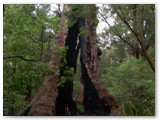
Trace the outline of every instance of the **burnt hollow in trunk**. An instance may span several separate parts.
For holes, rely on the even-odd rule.
[[[85,115],[94,115],[92,116],[97,115],[101,115],[99,116],[105,115],[109,115],[111,112],[111,108],[108,106],[107,106],[106,102],[105,102],[101,100],[100,99],[96,89],[95,88],[91,81],[91,80],[88,75],[85,67],[83,61],[82,56],[80,59],[81,63],[82,75],[83,79],[84,93],[84,98],[83,102],[85,109]]]
[[[97,110],[99,109],[100,103],[99,101],[100,99],[96,90],[90,79],[88,75],[85,67],[83,61],[82,57],[80,58],[81,64],[82,76],[83,80],[84,92],[84,98],[83,103],[85,107],[85,114],[88,115],[92,115],[97,114],[98,111]]]
[[[56,102],[56,114],[57,116],[70,115],[77,115],[77,109],[76,105],[73,100],[72,95],[73,97],[73,80],[68,80],[70,81],[66,81],[63,85],[63,87],[58,87],[59,92],[58,95]],[[77,58],[79,50],[79,46],[77,40],[79,32],[78,25],[78,23],[75,23],[72,27],[68,29],[68,37],[67,35],[65,46],[68,46],[66,57],[66,64],[60,68],[60,79],[63,76],[67,76],[66,72],[65,74],[64,72],[66,68],[72,68],[74,69],[74,73],[76,73],[76,70]]]
[[[85,115],[109,115],[111,111],[111,109],[107,104],[107,103],[100,99],[98,92],[93,84],[93,83],[88,73],[87,68],[85,64],[86,60],[89,60],[84,58],[87,58],[86,53],[88,50],[88,48],[86,47],[88,43],[87,42],[86,37],[84,35],[80,35],[79,39],[80,43],[81,54],[80,56],[81,68],[83,81],[82,81],[84,88],[84,98],[83,102],[85,110]],[[85,27],[85,21],[86,20],[83,19],[79,20],[79,27]],[[98,55],[97,56],[98,58]]]

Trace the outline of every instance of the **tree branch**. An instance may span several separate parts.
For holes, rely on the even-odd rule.
[[[133,34],[134,34],[138,41],[141,46],[141,42],[137,34],[131,27],[125,17],[125,15],[123,19],[123,17],[122,17],[116,8],[117,7],[113,7],[117,14],[120,18],[128,27]],[[122,12],[121,8],[119,9],[122,15],[124,15],[124,13]]]
[[[119,34],[117,30],[113,29],[113,28],[104,17],[102,14],[102,13],[99,12],[99,13],[103,19],[102,19],[106,24],[107,22],[107,24],[111,29],[114,33],[116,35],[122,40],[126,43],[133,49],[142,55],[144,54],[138,50],[131,44]]]
[[[11,59],[18,58],[25,61],[32,62],[37,62],[41,60],[43,58],[40,58],[36,60],[27,59],[22,56],[15,55],[17,56],[4,56],[3,59]]]
[[[16,115],[21,116],[28,116],[28,114],[33,104],[37,98],[38,94],[37,94],[27,106],[21,111]]]
[[[125,24],[126,22],[126,24],[134,35],[136,36],[137,40],[141,47],[141,49],[142,51],[137,50],[136,48],[125,39],[121,36],[117,30],[113,29],[113,28],[108,22],[103,15],[103,13],[102,15],[99,11],[99,13],[103,19],[102,20],[108,24],[108,25],[114,33],[115,34],[122,40],[126,43],[133,49],[139,53],[146,58],[147,61],[151,67],[154,73],[155,73],[155,67],[151,60],[150,59],[145,48],[144,44],[143,40],[144,42],[144,38],[142,38],[141,42],[140,39],[138,37],[137,33],[134,31],[126,20],[124,20],[125,16],[124,19],[116,9],[115,10],[120,18]],[[143,34],[143,32],[141,31],[142,36]]]

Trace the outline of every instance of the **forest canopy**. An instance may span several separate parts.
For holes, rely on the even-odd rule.
[[[67,5],[55,4],[4,4],[3,7],[3,116],[29,115],[42,116],[54,115],[59,116],[100,116],[104,115],[137,116],[155,116],[155,4],[149,4],[71,4]]]

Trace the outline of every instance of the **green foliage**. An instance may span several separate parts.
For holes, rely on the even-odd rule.
[[[68,68],[70,67],[66,66],[67,61],[66,60],[66,56],[68,48],[68,46],[64,46],[60,47],[58,51],[59,51],[59,55],[58,53],[59,57],[60,67],[63,67],[64,71],[63,72],[63,77],[62,75],[58,83],[58,86],[63,87],[66,82],[72,80],[73,80],[74,73],[74,69],[72,68]]]
[[[49,65],[50,57],[53,51],[52,51],[55,46],[55,35],[58,31],[59,17],[49,17],[47,10],[49,9],[50,5],[20,4],[6,4],[5,7],[5,12],[3,22],[4,23],[3,30],[4,34],[3,38],[4,38],[3,42],[4,50],[3,52],[4,56],[21,56],[26,59],[31,60],[40,60],[36,62],[32,62],[21,60],[20,58],[4,59],[3,64],[4,92],[3,90],[4,96],[4,115],[16,115],[20,111],[30,102],[26,100],[27,95],[31,94],[31,99],[35,94],[43,79],[45,74],[50,73]],[[49,30],[55,31],[50,33]],[[30,89],[31,93],[28,93]]]
[[[113,31],[113,29],[122,37],[127,40],[127,42],[135,46],[138,42],[137,37],[137,35],[141,42],[143,38],[144,42],[145,46],[146,45],[150,44],[153,45],[155,41],[155,5],[153,4],[147,4],[149,5],[143,4],[131,4],[133,5],[124,4],[120,5],[117,4],[113,5],[105,5],[101,8],[102,12],[103,15],[112,27],[108,27],[104,28],[104,30],[102,34],[103,38],[106,37],[110,40],[113,41],[124,41],[117,36]],[[127,22],[129,25],[132,29],[133,30],[131,30],[126,23]],[[145,36],[142,36],[142,31],[144,35],[145,33]],[[122,18],[123,19],[126,21],[126,22],[123,22]],[[110,20],[114,21],[111,24]],[[116,13],[118,12],[119,14]],[[138,45],[137,48],[139,45],[138,43]],[[133,32],[134,30],[134,34]],[[136,36],[135,34],[136,32]]]
[[[57,61],[64,70],[59,82],[58,81],[58,86],[63,87],[66,82],[74,80],[74,96],[78,96],[81,86],[79,79],[81,79],[81,75],[80,64],[77,68],[77,73],[75,77],[74,69],[66,66],[66,56],[68,47],[64,46],[56,49],[55,39],[57,34],[60,22],[58,17],[52,17],[47,15],[51,5],[31,5],[20,5],[16,4],[12,5],[5,5],[4,26],[3,46],[4,46],[3,52],[4,56],[13,56],[18,55],[30,60],[34,60],[41,58],[38,62],[32,62],[24,61],[18,58],[6,59],[3,62],[3,81],[4,115],[15,115],[25,107],[29,103],[26,99],[29,90],[31,90],[31,97],[34,96],[43,80],[45,74],[52,72],[58,76],[59,71],[55,66],[54,71],[50,70],[48,62],[50,61],[50,57],[53,52],[58,53]],[[130,47],[120,41],[120,38],[116,36],[110,28],[106,28],[100,35],[104,42],[101,41],[100,47],[104,49],[100,62],[99,69],[102,81],[107,87],[113,96],[115,97],[119,104],[119,111],[120,115],[155,115],[155,76],[149,65],[143,57],[137,59],[129,54]],[[141,38],[140,30],[145,31],[144,40],[145,46],[150,45],[149,49],[147,51],[150,58],[155,64],[155,50],[154,46],[155,32],[155,5],[138,5],[137,9],[133,9],[133,5],[121,5],[120,7],[128,22],[138,34],[139,38]],[[90,26],[96,26],[99,21],[92,19],[96,17],[91,14],[98,11],[95,5],[84,5],[81,4],[77,5],[70,5],[71,8],[69,12],[65,13],[68,18],[68,26],[70,27],[74,25],[77,20],[85,17]],[[115,8],[119,8],[119,5],[104,5],[103,14],[104,12],[106,18],[112,18],[114,23],[111,27],[116,30],[129,42],[133,45],[137,45],[135,36],[116,14]],[[80,34],[86,35],[90,33],[84,28],[80,28]],[[83,105],[79,104],[77,106],[79,112],[83,114],[84,110]],[[136,18],[133,14],[134,10],[141,10],[142,13],[137,15]],[[137,20],[143,19],[144,26]],[[55,32],[47,32],[50,30]],[[118,9],[119,13],[120,9]]]
[[[68,22],[68,26],[70,27],[74,25],[78,20],[79,19],[84,17],[84,11],[83,13],[84,9],[84,5],[80,4],[78,5],[74,4],[76,5],[72,4],[74,5],[70,5],[70,10],[64,14],[69,18]]]
[[[95,15],[97,12],[97,7],[93,4],[80,4],[76,5],[78,4],[72,4],[74,5],[70,5],[70,7],[69,11],[64,14],[68,17],[68,26],[71,27],[75,24],[78,20],[86,18],[85,19],[86,23],[87,21],[88,26],[91,26],[95,28],[93,29],[97,29],[94,27],[96,27],[98,23],[98,18],[97,20]],[[91,34],[89,33],[92,31],[90,31],[85,28],[81,28],[80,30],[80,34],[85,35]]]
[[[23,101],[24,97],[24,96],[18,93],[13,90],[7,91],[5,90],[3,93],[4,102],[3,105],[4,103],[3,110],[3,114],[6,115],[10,114],[15,115],[16,115],[19,110],[23,109],[24,105],[26,104],[24,100]],[[4,89],[10,89],[5,86],[7,85],[4,85]]]
[[[78,105],[77,103],[77,107],[78,113],[84,113],[85,111],[84,112],[84,108],[83,104],[79,103]]]
[[[80,29],[80,34],[84,36],[85,36],[89,35],[89,31],[88,31],[83,27],[81,28]]]
[[[120,109],[120,115],[137,115],[135,116],[142,115],[155,115],[155,75],[145,58],[139,54],[139,59],[133,53],[134,50],[127,44],[128,43],[138,50],[142,51],[140,45],[140,43],[136,37],[136,34],[140,40],[144,42],[144,47],[146,47],[148,55],[153,64],[155,63],[155,47],[154,49],[155,43],[155,5],[149,4],[151,5],[129,5],[125,4],[123,5],[103,5],[102,9],[102,13],[106,19],[112,27],[108,27],[103,30],[105,31],[100,34],[100,38],[102,42],[100,40],[100,47],[104,48],[103,54],[101,58],[100,69],[99,69],[102,80],[109,90],[114,96],[119,103]],[[120,38],[112,31],[114,30],[123,38],[127,41],[127,42]],[[128,22],[129,26],[133,29],[133,31],[127,26],[126,22]],[[108,20],[113,19],[113,24]],[[142,37],[142,31],[146,35]],[[146,46],[150,46],[148,50]],[[121,19],[125,19],[124,21]]]
[[[63,77],[62,75],[58,83],[58,86],[63,87],[64,87],[64,84],[69,81],[72,81],[74,78],[75,74],[74,73],[74,69],[73,68],[65,67],[63,73],[64,71]]]
[[[66,56],[68,48],[68,46],[63,46],[59,48],[59,52],[58,56],[59,54],[59,59],[61,63],[61,67],[62,67],[66,64],[67,60],[66,62]]]
[[[66,58],[68,47],[69,46],[60,46],[62,47],[58,48],[58,53],[57,53],[59,57],[58,58],[59,64],[60,62],[60,67],[63,68],[63,74],[60,78],[59,83],[58,81],[58,86],[63,87],[66,82],[68,81],[72,81],[73,80],[75,75],[74,70],[74,69],[67,66],[66,65],[67,63]]]
[[[103,82],[107,85],[109,89],[112,94],[120,104],[120,109],[121,115],[154,115],[155,113],[155,89],[154,74],[148,64],[143,58],[137,59],[133,57],[128,57],[125,61],[117,66],[112,66],[114,65],[110,64],[110,68],[105,68],[106,74],[102,74],[102,78]]]

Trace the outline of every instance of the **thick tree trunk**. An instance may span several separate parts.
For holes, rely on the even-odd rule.
[[[45,116],[54,115],[52,114],[56,111],[53,111],[55,107],[55,103],[57,95],[58,95],[57,84],[58,83],[56,83],[58,79],[57,80],[57,76],[51,75],[47,76],[46,76],[44,80],[43,85],[39,90],[36,98],[32,105],[30,110],[28,114],[28,115],[35,116],[33,115],[38,116]]]
[[[61,24],[59,34],[58,34],[56,42],[57,42],[56,47],[55,47],[53,52],[54,52],[51,58],[50,64],[51,70],[52,72],[48,75],[45,76],[43,84],[38,91],[37,95],[34,98],[30,103],[19,115],[44,116],[54,115],[55,113],[55,107],[56,99],[58,94],[58,90],[57,83],[59,79],[59,75],[60,63],[59,56],[63,53],[60,53],[60,49],[63,45],[64,47],[66,36],[67,38],[67,23],[66,18],[64,14],[64,13],[68,8],[67,4],[66,6],[65,4],[64,7],[62,15],[60,22]]]
[[[98,21],[96,17],[96,6],[94,5],[86,5],[86,10],[90,11],[90,13],[89,15],[85,17],[86,18],[80,21],[80,25],[81,27],[86,29],[87,33],[88,34],[81,34],[80,37],[81,59],[81,64],[83,81],[84,89],[84,102],[85,110],[87,115],[110,115],[112,110],[113,113],[118,106],[114,98],[113,97],[102,83],[100,80],[98,73],[98,59],[96,39],[96,28]],[[92,8],[92,12],[91,10]]]
[[[51,58],[50,65],[52,73],[46,76],[43,83],[42,87],[39,89],[38,93],[35,97],[30,103],[19,115],[39,115],[43,116],[48,115],[77,115],[77,109],[75,104],[72,99],[73,85],[73,80],[68,80],[64,82],[63,87],[57,86],[57,82],[61,82],[61,77],[67,77],[71,74],[65,72],[66,70],[72,68],[76,73],[77,55],[78,57],[79,45],[77,44],[77,40],[79,33],[80,33],[79,42],[80,40],[81,55],[80,57],[81,65],[84,90],[84,98],[83,102],[85,107],[85,115],[110,115],[111,111],[117,109],[117,104],[112,96],[107,90],[100,80],[98,73],[99,51],[97,48],[96,39],[96,28],[98,21],[96,17],[96,5],[84,5],[85,11],[80,11],[83,12],[88,12],[88,15],[85,13],[84,18],[79,18],[75,24],[72,27],[68,28],[66,23],[67,19],[63,13],[69,9],[67,5],[64,5],[64,9],[61,18],[61,22],[60,31],[57,37],[57,44],[53,54]],[[62,46],[69,46],[66,55],[66,61],[63,65],[63,61],[60,56],[64,53],[59,52]],[[80,32],[82,28],[85,28],[86,32],[85,34]]]

